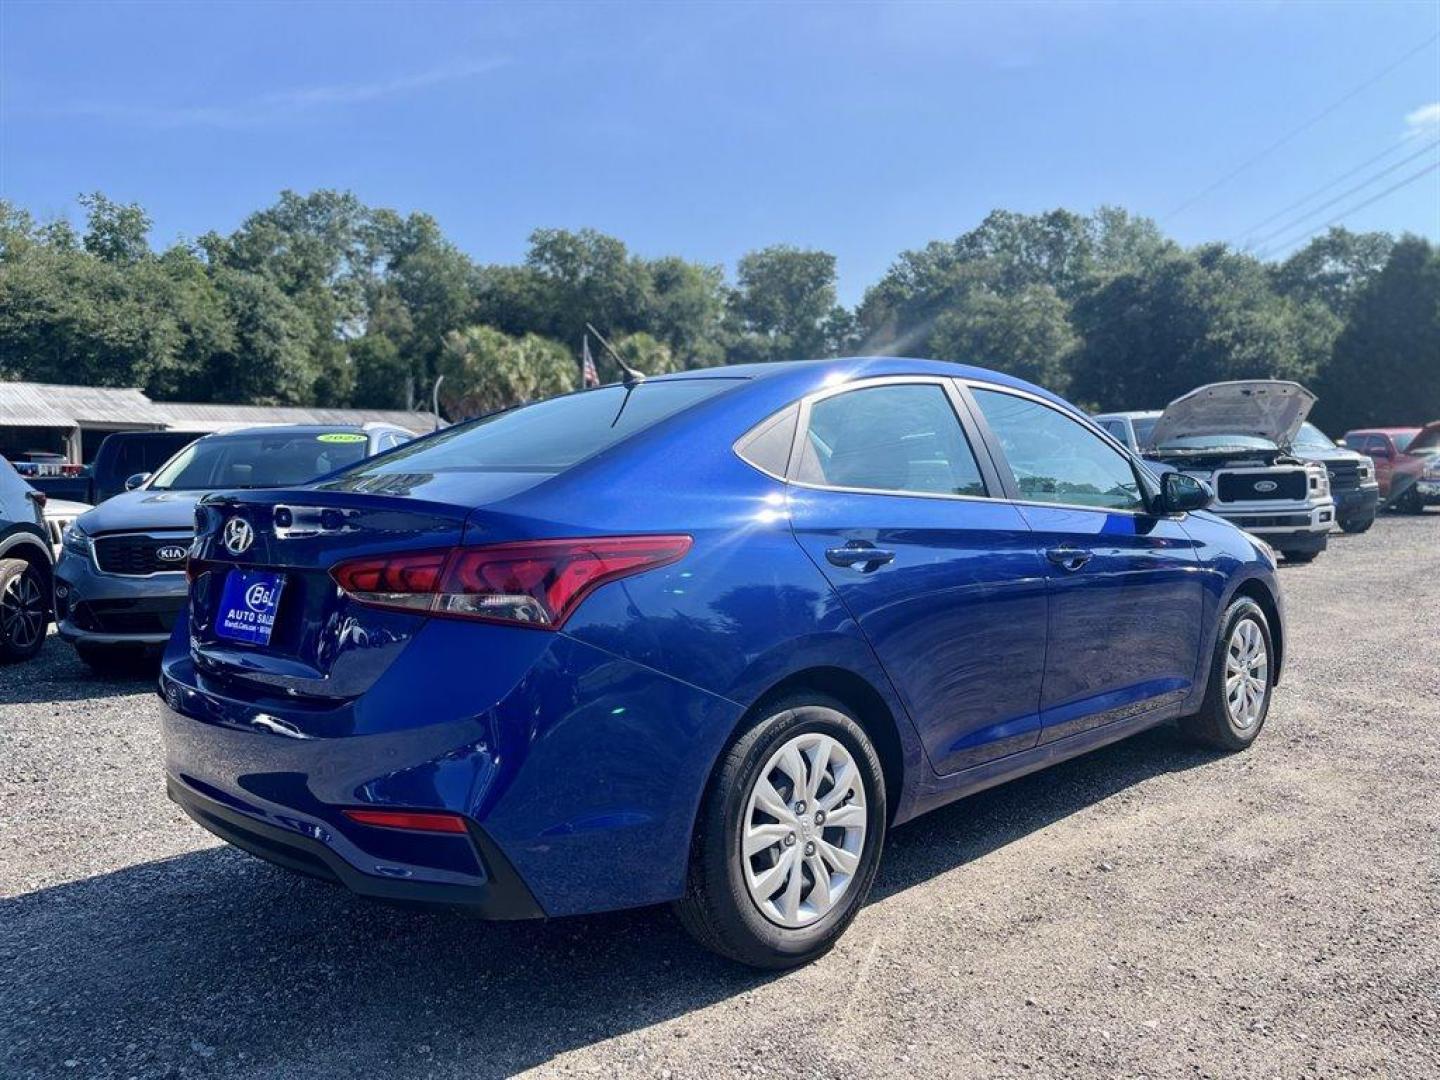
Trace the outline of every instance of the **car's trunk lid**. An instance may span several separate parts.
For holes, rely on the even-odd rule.
[[[427,619],[425,614],[379,609],[360,604],[338,587],[329,570],[343,560],[371,555],[450,548],[469,539],[503,539],[492,519],[482,531],[467,520],[476,515],[476,503],[493,504],[545,478],[536,474],[488,474],[467,470],[440,475],[385,474],[291,490],[235,491],[208,495],[197,507],[197,535],[193,546],[189,625],[192,655],[202,672],[235,685],[297,702],[308,700],[324,705],[363,694],[395,659]]]

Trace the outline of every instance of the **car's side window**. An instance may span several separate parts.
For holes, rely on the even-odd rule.
[[[813,401],[794,479],[804,483],[830,487],[938,495],[986,496],[987,492],[974,455],[944,387],[931,383],[867,386]]]
[[[1100,426],[1110,435],[1123,444],[1129,443],[1125,422],[1121,420],[1105,420],[1100,422]]]
[[[1022,500],[1118,510],[1142,510],[1145,504],[1137,474],[1130,461],[1079,422],[1041,403],[1001,391],[973,388],[974,397],[995,439],[999,442],[1011,468]]]

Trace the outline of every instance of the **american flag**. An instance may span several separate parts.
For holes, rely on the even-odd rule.
[[[597,369],[590,350],[588,333],[583,339],[581,367],[582,365],[582,387],[596,387],[601,385]]]

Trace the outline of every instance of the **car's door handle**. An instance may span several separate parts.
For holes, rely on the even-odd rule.
[[[877,548],[863,541],[852,541],[844,547],[827,549],[825,553],[827,560],[834,565],[842,567],[858,567],[863,571],[868,572],[892,561],[895,557],[895,552]]]
[[[1092,558],[1093,553],[1086,550],[1069,547],[1057,547],[1046,550],[1046,556],[1049,561],[1067,571],[1072,572],[1079,570]]]

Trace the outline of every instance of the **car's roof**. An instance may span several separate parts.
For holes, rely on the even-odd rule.
[[[340,424],[261,424],[215,432],[205,437],[211,439],[232,436],[264,434],[294,434],[298,435],[336,433],[367,433],[374,430],[403,430],[394,425],[371,422],[363,424],[358,423]]]
[[[855,356],[827,359],[786,361],[702,368],[646,378],[648,383],[692,379],[737,379],[769,384],[794,383],[798,396],[808,393],[815,382],[834,383],[889,376],[922,375],[971,379],[1010,387],[1038,395],[1073,409],[1074,407],[1047,389],[997,371],[963,363],[915,358],[880,356]]]

